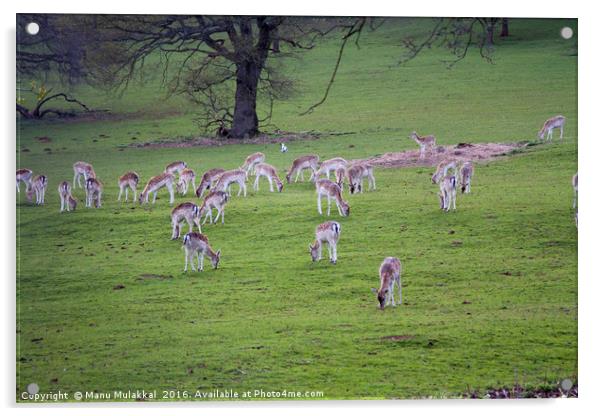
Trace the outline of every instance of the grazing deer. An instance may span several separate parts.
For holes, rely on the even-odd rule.
[[[564,138],[563,137],[563,130],[566,119],[563,115],[559,115],[548,119],[545,121],[543,126],[539,132],[538,135],[541,140],[543,140],[546,134],[546,140],[552,141],[553,137],[553,130],[559,128],[560,130],[560,139]]]
[[[572,184],[574,192],[573,207],[575,209],[577,205],[578,193],[578,173],[576,173],[572,178]]]
[[[200,208],[200,215],[205,214],[203,225],[209,217],[210,223],[217,223],[221,214],[222,220],[222,224],[224,224],[224,220],[225,204],[229,201],[229,197],[227,193],[223,191],[215,191],[209,193],[205,198]],[[212,212],[213,208],[217,210],[217,215],[213,221]]]
[[[278,192],[282,192],[283,184],[278,177],[276,169],[272,165],[265,163],[260,163],[255,165],[255,175],[254,190],[257,191],[259,190],[259,180],[262,176],[266,177],[269,183],[270,188],[270,192],[274,192],[273,185],[274,180],[277,186]]]
[[[440,191],[439,195],[440,201],[440,208],[447,212],[451,209],[456,210],[456,176],[451,174],[447,174],[440,183]]]
[[[206,255],[211,261],[214,269],[217,269],[220,259],[221,250],[215,252],[211,247],[206,236],[200,233],[192,232],[188,232],[184,237],[182,248],[185,250],[185,265],[184,272],[186,272],[188,267],[189,260],[193,271],[197,270],[202,271],[204,258]],[[197,269],[195,269],[194,262],[194,257],[195,253],[197,258]]]
[[[376,294],[381,311],[389,304],[394,307],[396,306],[394,298],[394,285],[397,284],[399,289],[399,299],[398,304],[402,305],[402,290],[400,274],[401,274],[401,263],[399,259],[395,257],[386,257],[381,264],[379,271],[381,284],[379,289],[371,288],[372,292]]]
[[[23,182],[25,185],[25,191],[29,191],[32,182],[33,172],[29,169],[22,168],[24,169],[20,169],[16,170],[16,184],[17,192],[21,193],[20,192],[20,182]]]
[[[425,153],[427,148],[429,149],[429,153],[431,153],[435,146],[436,142],[435,136],[431,135],[425,136],[419,136],[414,130],[409,137],[411,139],[415,141],[420,147],[420,158],[422,159],[425,157]]]
[[[317,203],[319,215],[322,215],[321,199],[323,195],[327,197],[328,207],[327,215],[330,216],[331,199],[335,200],[340,216],[348,216],[350,212],[350,208],[347,202],[342,199],[341,192],[341,188],[335,183],[327,179],[320,179],[316,181]]]
[[[180,174],[186,167],[187,169],[187,164],[183,161],[176,161],[167,165],[164,171],[164,173],[172,174],[173,175],[176,173]]]
[[[347,170],[347,174],[349,185],[349,189],[351,194],[358,192],[363,193],[363,178],[367,177],[369,189],[375,190],[376,188],[375,180],[373,172],[373,167],[366,163],[357,163],[350,166]]]
[[[265,161],[265,156],[262,152],[258,152],[250,155],[246,158],[243,164],[240,168],[242,170],[246,172],[244,173],[248,176],[255,166],[256,165]]]
[[[175,178],[173,174],[169,173],[162,173],[161,175],[155,176],[150,179],[141,193],[139,197],[139,204],[149,203],[149,194],[153,192],[153,199],[152,204],[155,204],[157,193],[161,188],[166,187],[169,193],[170,197],[170,205],[174,203],[174,193],[173,186]]]
[[[431,178],[433,184],[437,184],[447,173],[448,170],[453,169],[456,176],[458,174],[457,169],[458,161],[454,159],[445,159],[439,163],[435,172]]]
[[[279,144],[281,145],[280,151],[283,153],[286,153],[288,151],[288,147],[283,143]]]
[[[77,204],[77,200],[72,196],[71,191],[71,186],[68,181],[64,181],[59,185],[58,190],[61,202],[60,212],[67,211],[75,210]]]
[[[291,178],[293,174],[296,174],[295,179],[296,183],[298,179],[300,173],[301,175],[301,181],[304,181],[304,175],[303,173],[305,169],[310,169],[312,173],[309,180],[313,182],[315,179],[315,174],[318,168],[319,158],[317,155],[305,155],[307,156],[302,156],[294,160],[290,169],[286,176],[287,183],[291,183]]]
[[[474,171],[474,167],[471,161],[467,161],[463,163],[463,164],[460,170],[460,177],[461,193],[471,193],[471,182]]]
[[[86,207],[92,208],[93,205],[97,208],[101,207],[101,198],[103,189],[103,185],[98,179],[89,177],[85,182],[86,198]]]
[[[80,181],[80,177],[84,177],[84,186],[85,182],[88,178],[96,178],[96,175],[92,165],[88,163],[81,161],[77,161],[79,162],[74,163],[73,167],[74,173],[73,183],[73,187],[76,187],[76,183],[82,189],[82,185]]]
[[[204,192],[210,190],[213,185],[217,182],[220,177],[226,170],[219,168],[214,168],[216,169],[211,169],[204,173],[202,177],[201,181],[196,191],[196,196],[200,198],[203,196]]]
[[[134,195],[132,201],[135,202],[137,193],[137,186],[139,182],[139,176],[135,171],[130,171],[121,176],[118,180],[118,184],[120,191],[119,190],[118,201],[122,200],[121,199],[122,194],[125,189],[125,203],[128,199],[128,188],[131,189]]]
[[[336,264],[337,260],[337,245],[340,235],[341,227],[339,223],[334,221],[327,221],[317,226],[315,232],[315,241],[309,245],[310,254],[313,262],[321,260],[322,256],[322,243],[324,242],[328,243],[329,259],[332,264]]]
[[[322,175],[326,175],[327,179],[330,179],[330,175],[331,171],[336,173],[337,169],[345,169],[349,163],[345,159],[338,157],[329,159],[321,163],[319,168],[316,173],[316,177],[320,177]]]
[[[36,197],[36,204],[40,205],[44,204],[45,198],[45,193],[47,188],[48,180],[45,175],[36,175],[33,179],[29,188],[26,193],[28,201],[31,202],[34,192]]]
[[[172,232],[172,240],[178,239],[180,235],[181,225],[183,221],[187,221],[189,228],[189,232],[193,232],[194,224],[196,224],[200,233],[202,233],[200,221],[200,208],[196,204],[189,202],[184,202],[175,207],[171,212]]]
[[[220,191],[228,192],[229,196],[231,193],[230,188],[233,183],[237,183],[239,186],[239,190],[237,196],[240,196],[241,192],[244,191],[244,198],[247,192],[245,183],[247,176],[245,171],[241,169],[236,169],[234,170],[225,171],[220,177],[216,184],[214,189]]]
[[[194,170],[188,168],[184,168],[180,174],[179,180],[177,184],[177,189],[182,195],[186,195],[189,187],[190,183],[192,183],[193,189],[196,189],[195,174]]]

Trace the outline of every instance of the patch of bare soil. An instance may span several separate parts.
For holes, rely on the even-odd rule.
[[[571,386],[569,390],[564,390],[559,386],[555,388],[527,388],[517,385],[511,388],[490,389],[483,393],[476,391],[469,392],[464,395],[464,397],[477,399],[481,398],[486,399],[509,399],[532,398],[578,398],[578,385]]]
[[[420,158],[419,150],[389,153],[361,160],[356,160],[353,162],[367,162],[375,166],[390,168],[408,167],[425,166],[425,167],[436,166],[445,159],[453,158],[462,162],[464,161],[483,162],[491,160],[495,158],[508,155],[511,152],[528,146],[526,142],[520,142],[518,143],[460,143],[456,145],[448,146],[438,146],[430,155],[426,154],[424,159]]]
[[[386,341],[395,341],[393,342],[405,341],[413,339],[415,337],[412,335],[390,335],[392,336],[387,336],[381,337],[381,340]]]
[[[207,147],[229,145],[236,144],[276,144],[300,140],[314,140],[325,137],[351,134],[354,132],[337,132],[325,133],[312,131],[295,133],[281,131],[277,131],[269,135],[260,135],[252,138],[244,139],[232,139],[212,137],[200,137],[171,139],[163,139],[141,143],[133,143],[128,146],[130,147],[161,148]]]

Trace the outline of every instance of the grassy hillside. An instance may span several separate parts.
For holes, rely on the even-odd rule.
[[[519,384],[533,387],[553,385],[563,378],[577,379],[577,233],[573,219],[570,179],[577,168],[576,56],[572,55],[574,42],[561,39],[558,30],[577,21],[511,20],[511,39],[500,41],[491,65],[473,53],[449,71],[440,61],[450,58],[446,50],[430,49],[403,67],[396,66],[401,36],[424,33],[429,21],[404,18],[362,38],[361,49],[349,48],[328,101],[313,114],[301,117],[299,113],[320,98],[336,57],[337,43],[332,40],[286,64],[299,83],[297,96],[276,106],[273,122],[283,130],[351,133],[291,143],[287,154],[281,154],[277,145],[234,145],[198,148],[133,148],[128,144],[197,135],[193,110],[176,97],[163,102],[158,78],[128,90],[123,97],[109,96],[84,86],[74,89],[83,100],[120,116],[106,120],[22,122],[18,127],[17,165],[49,176],[46,206],[28,205],[22,192],[17,198],[17,386],[20,393],[31,382],[39,383],[41,391],[186,390],[322,390],[326,399],[457,396],[465,392]],[[212,167],[235,168],[252,152],[262,151],[281,172],[300,154],[315,153],[322,157],[360,158],[417,147],[407,137],[411,131],[436,134],[438,143],[533,140],[544,119],[558,113],[567,116],[566,141],[531,147],[522,153],[477,166],[471,195],[458,196],[458,212],[444,214],[438,209],[437,187],[430,184],[431,168],[376,169],[377,191],[345,196],[352,208],[349,218],[331,217],[342,224],[338,264],[312,263],[307,248],[317,224],[327,219],[316,212],[315,191],[310,183],[286,184],[282,194],[269,194],[266,182],[246,198],[233,197],[225,212],[226,225],[203,227],[214,248],[223,250],[219,269],[184,274],[181,243],[172,241],[167,193],[162,193],[153,208],[117,203],[117,176],[133,168],[146,180],[173,160],[184,159],[198,174]],[[101,209],[83,209],[83,190],[75,190],[81,204],[75,213],[59,214],[58,183],[72,179],[72,165],[77,159],[92,162],[107,194]],[[385,256],[399,256],[403,265],[404,305],[380,312],[369,288],[378,286],[378,266]],[[177,203],[194,199],[178,195]]]

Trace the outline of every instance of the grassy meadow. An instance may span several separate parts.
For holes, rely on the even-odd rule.
[[[558,33],[562,26],[577,28],[576,20],[510,20],[511,38],[497,41],[494,63],[486,63],[474,50],[451,70],[441,62],[451,56],[443,49],[429,49],[404,66],[397,66],[402,36],[424,34],[431,23],[428,19],[398,19],[362,37],[359,50],[350,44],[327,102],[307,117],[298,114],[322,96],[336,57],[338,43],[334,38],[284,63],[297,82],[296,96],[275,105],[273,123],[281,130],[322,132],[318,140],[289,142],[289,153],[280,154],[278,144],[232,144],[216,147],[168,148],[133,147],[129,145],[159,140],[198,136],[194,107],[179,97],[166,98],[157,75],[117,96],[80,85],[72,92],[93,108],[110,108],[114,116],[104,119],[17,121],[17,165],[49,176],[46,205],[28,205],[23,191],[17,197],[17,401],[29,383],[38,383],[41,392],[143,390],[184,391],[227,389],[238,391],[322,391],[322,399],[361,399],[451,397],[521,384],[527,388],[552,388],[565,377],[577,382],[577,232],[573,218],[571,177],[577,170],[577,71],[576,40],[563,40]],[[153,207],[117,202],[117,177],[129,170],[138,171],[144,183],[173,160],[184,160],[200,175],[210,167],[237,168],[248,154],[261,150],[281,174],[300,154],[317,153],[322,160],[337,156],[352,159],[417,148],[408,136],[411,131],[436,135],[438,143],[534,141],[544,119],[557,114],[566,115],[565,140],[537,146],[476,166],[471,195],[458,195],[456,212],[445,214],[438,209],[438,187],[429,183],[433,168],[375,169],[377,191],[343,197],[352,205],[350,217],[330,216],[342,225],[337,264],[311,262],[308,250],[316,225],[328,218],[317,215],[315,189],[309,182],[286,185],[282,193],[269,193],[265,180],[245,198],[233,196],[225,211],[225,224],[203,226],[212,246],[223,253],[219,269],[185,273],[181,242],[171,240],[169,195],[163,190]],[[79,159],[92,163],[105,188],[102,209],[85,209],[82,188],[73,193],[81,201],[76,212],[59,214],[58,184],[73,177],[72,164]],[[379,286],[378,265],[388,255],[402,259],[403,305],[380,311],[370,288]],[[190,194],[176,197],[176,203],[196,200]]]

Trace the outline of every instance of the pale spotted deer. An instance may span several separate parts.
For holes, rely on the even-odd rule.
[[[239,186],[238,197],[244,190],[244,196],[245,198],[247,193],[246,184],[246,172],[241,169],[237,169],[233,170],[225,171],[220,177],[215,186],[214,190],[228,192],[229,196],[231,193],[230,188],[232,184],[237,183]]]
[[[60,212],[67,211],[75,210],[77,202],[73,197],[71,191],[72,191],[70,183],[67,181],[62,181],[58,188],[58,192],[60,197],[61,205]]]
[[[248,178],[249,173],[253,171],[253,169],[256,165],[265,161],[265,154],[261,153],[262,152],[258,152],[250,155],[246,158],[243,164],[240,168],[240,169],[244,171]]]
[[[316,173],[316,178],[318,178],[322,175],[326,175],[327,179],[330,179],[330,172],[334,172],[336,177],[336,171],[340,169],[346,169],[349,163],[344,159],[340,157],[334,157],[336,158],[329,159],[321,163],[319,168]]]
[[[375,190],[376,188],[375,180],[373,172],[373,168],[370,164],[364,163],[355,163],[350,166],[347,170],[347,175],[349,186],[350,193],[353,194],[358,192],[363,193],[363,179],[368,177],[368,190]]]
[[[205,191],[209,191],[213,185],[217,182],[219,178],[226,170],[219,168],[214,168],[216,169],[211,169],[205,172],[202,177],[199,185],[196,191],[196,196],[200,198],[202,197]]]
[[[452,174],[448,174],[439,182],[440,190],[439,196],[440,202],[440,208],[447,212],[451,209],[456,210],[456,176]]]
[[[211,223],[217,223],[221,214],[222,224],[224,224],[225,205],[229,201],[230,197],[226,192],[222,191],[213,191],[208,194],[205,198],[200,208],[200,215],[206,214],[203,223],[204,225],[208,217]],[[213,209],[217,209],[217,215],[214,221],[212,214]]]
[[[318,168],[319,158],[317,155],[305,155],[307,156],[302,156],[294,160],[290,169],[286,176],[287,183],[291,183],[292,174],[296,174],[294,182],[297,182],[299,176],[301,173],[301,180],[304,181],[304,170],[309,169],[312,171],[309,181],[314,181],[316,172]]]
[[[577,205],[578,195],[578,173],[576,173],[572,178],[572,185],[574,193],[573,205],[573,209],[575,209]]]
[[[196,204],[189,202],[184,202],[175,207],[171,212],[172,234],[172,240],[178,239],[180,235],[181,226],[184,221],[186,221],[189,227],[189,232],[193,232],[194,225],[197,225],[200,233],[202,233],[200,221],[200,208]]]
[[[175,175],[176,173],[180,174],[186,167],[187,169],[187,164],[183,161],[176,161],[167,165],[164,171],[164,173]]]
[[[336,264],[337,260],[337,244],[340,237],[341,227],[339,223],[334,221],[327,221],[317,226],[315,230],[315,240],[309,247],[311,257],[314,262],[321,260],[322,256],[322,245],[324,242],[328,244],[329,257],[331,264]]]
[[[270,192],[274,192],[273,186],[273,182],[275,182],[278,190],[278,192],[282,192],[283,184],[279,178],[276,169],[272,165],[265,163],[260,163],[255,165],[255,175],[254,190],[257,191],[259,190],[259,181],[262,176],[267,178],[268,182],[269,182]]]
[[[182,195],[186,195],[188,191],[189,185],[192,184],[193,189],[196,189],[195,176],[195,171],[189,168],[184,168],[180,174],[177,186],[178,190]]]
[[[460,170],[460,184],[462,193],[471,193],[471,184],[472,178],[474,171],[474,167],[471,161],[467,161],[463,163],[463,164]]]
[[[89,178],[96,178],[96,175],[92,165],[87,162],[79,161],[74,163],[73,168],[74,171],[73,186],[75,189],[76,185],[82,188],[82,185],[79,178],[83,177],[84,181],[84,187],[85,185],[85,181]]]
[[[439,163],[435,172],[431,178],[433,184],[437,184],[445,175],[447,175],[448,170],[453,169],[456,176],[458,172],[458,160],[454,159],[447,158]]]
[[[17,192],[20,192],[20,184],[22,181],[25,185],[25,190],[26,192],[30,189],[32,181],[33,173],[30,169],[22,168],[24,169],[20,169],[16,170],[16,184]]]
[[[564,126],[566,119],[563,115],[559,115],[548,119],[545,121],[541,129],[538,134],[539,138],[542,140],[544,139],[544,135],[546,135],[546,140],[551,141],[553,138],[553,129],[560,129],[560,139],[563,139],[563,134]]]
[[[137,186],[139,182],[139,175],[133,171],[127,172],[118,179],[119,192],[118,197],[118,201],[120,201],[123,193],[125,190],[125,203],[128,199],[128,188],[132,190],[133,194],[132,202],[136,202],[137,192]]]
[[[335,183],[327,179],[320,179],[316,181],[317,203],[319,215],[323,215],[322,212],[321,200],[323,196],[327,197],[328,208],[327,215],[330,216],[331,200],[334,199],[340,215],[343,216],[348,216],[350,212],[350,208],[347,202],[342,199],[341,192],[341,188]]]
[[[402,300],[401,271],[402,267],[399,259],[395,257],[386,257],[381,264],[379,269],[380,279],[380,287],[378,290],[372,287],[372,292],[376,294],[380,309],[382,310],[389,304],[394,307],[396,306],[394,295],[394,285],[398,284],[399,294],[398,305],[402,305]]]
[[[150,193],[153,193],[153,199],[152,204],[155,204],[157,193],[160,189],[164,187],[168,190],[170,197],[169,205],[174,204],[174,191],[173,187],[175,178],[173,174],[169,173],[163,173],[159,175],[151,178],[148,182],[143,190],[140,194],[139,199],[139,204],[149,203],[149,197]]]
[[[98,179],[89,177],[85,182],[86,200],[86,207],[91,208],[94,206],[98,208],[102,206],[101,198],[102,200],[103,185]]]
[[[48,180],[45,175],[36,175],[33,179],[29,188],[26,193],[28,201],[32,201],[34,193],[36,197],[36,204],[40,205],[44,204],[45,198],[45,193],[47,188]]]
[[[213,268],[217,269],[220,259],[221,250],[214,251],[211,247],[206,236],[204,234],[193,232],[189,232],[184,237],[182,248],[185,250],[185,263],[184,272],[187,271],[189,261],[193,271],[197,270],[202,271],[203,267],[204,257],[207,256],[211,261]],[[194,257],[195,253],[197,258],[197,269],[195,269],[194,262]]]
[[[419,145],[420,149],[420,158],[422,159],[425,157],[426,149],[429,149],[430,153],[432,153],[432,151],[436,145],[436,141],[435,136],[431,135],[425,136],[419,136],[414,130],[409,137],[411,139],[415,141]]]

